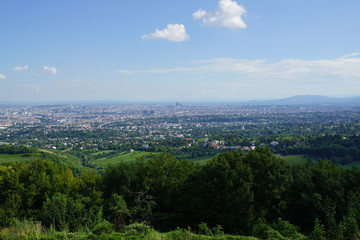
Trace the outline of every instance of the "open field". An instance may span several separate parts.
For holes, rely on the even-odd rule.
[[[308,158],[310,157],[306,155],[288,155],[286,156],[282,156],[282,157],[287,163],[291,165],[300,164],[304,164],[306,163]],[[313,159],[312,160],[313,162]]]
[[[89,155],[96,156],[101,154],[105,154],[115,152],[115,150],[103,150],[105,151],[94,152],[96,153],[92,153]]]
[[[183,155],[174,156],[178,159],[187,159],[191,162],[198,163],[199,165],[203,165],[207,163],[206,162],[213,158],[215,156],[201,156],[192,158],[191,155],[192,154],[181,154]]]
[[[1,164],[6,163],[22,162],[26,162],[33,159],[39,159],[43,156],[42,155],[41,153],[25,153],[21,154],[0,154],[0,162]]]
[[[147,156],[151,154],[150,152],[142,151],[136,151],[132,153],[128,152],[122,152],[115,156],[111,156],[110,158],[106,158],[108,157],[97,159],[95,162],[96,164],[101,165],[116,164],[122,162],[132,162],[136,160],[136,158],[144,156]]]
[[[105,165],[112,164],[116,164],[122,162],[132,162],[136,160],[139,157],[145,156],[145,157],[155,153],[144,151],[136,151],[132,153],[128,152],[122,152],[114,156],[106,157],[95,160],[96,164],[104,166]],[[178,157],[181,159],[187,159],[192,162],[198,163],[200,165],[204,165],[209,160],[213,158],[213,156],[204,156],[193,158],[192,159],[190,154],[186,155],[182,155]],[[94,155],[98,155],[102,153],[107,153],[111,152],[111,150],[109,151],[104,151],[91,154]]]
[[[11,154],[0,154],[0,164],[6,164],[17,163],[24,162],[22,163],[28,162],[32,160],[43,159],[51,160],[59,164],[62,164],[71,168],[74,170],[76,169],[80,171],[82,171],[84,168],[81,163],[80,159],[74,156],[70,155],[60,155],[56,152],[50,151],[51,150],[41,151],[43,150],[39,148],[40,152],[33,153]]]
[[[359,170],[360,168],[360,161],[355,161],[357,162],[353,162],[348,164],[342,165],[345,169],[351,169],[353,166],[358,168]]]
[[[189,157],[189,161],[193,162],[200,165],[204,165],[210,160],[215,157],[213,156],[200,156],[202,157],[190,158]]]

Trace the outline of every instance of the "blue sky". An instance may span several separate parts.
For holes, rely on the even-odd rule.
[[[89,100],[156,101],[231,101],[253,99],[271,99],[303,94],[313,94],[342,97],[360,95],[360,0],[339,1],[329,0],[310,1],[306,0],[258,0],[221,0],[173,1],[157,0],[153,1],[137,0],[128,1],[120,0],[2,0],[0,6],[0,101],[44,101]]]

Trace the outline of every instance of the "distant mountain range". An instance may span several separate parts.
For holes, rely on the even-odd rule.
[[[344,98],[330,97],[318,95],[299,95],[290,97],[287,98],[271,100],[255,101],[249,101],[246,103],[261,105],[360,105],[360,97],[346,97]]]
[[[210,99],[199,101],[185,101],[185,103],[215,104],[217,103],[230,104],[237,103],[241,104],[260,105],[339,105],[360,106],[360,96],[352,97],[339,98],[335,97],[330,97],[318,95],[298,95],[290,97],[281,99],[265,100],[255,100],[247,101],[217,99]],[[16,102],[8,101],[0,101],[0,105],[66,105],[70,104],[93,105],[106,105],[129,104],[174,104],[176,101],[159,101],[161,102],[153,101],[135,101],[109,100],[77,100],[73,101],[70,100],[66,101],[25,101],[27,102],[20,101]]]

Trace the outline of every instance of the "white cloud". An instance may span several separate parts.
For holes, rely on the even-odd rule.
[[[193,18],[197,20],[198,19],[202,19],[203,23],[211,25],[215,25],[223,27],[234,28],[239,28],[243,29],[247,28],[247,24],[243,21],[243,17],[246,13],[246,9],[235,1],[229,0],[220,0],[218,4],[218,8],[212,12],[208,13],[207,11],[200,9],[193,13]]]
[[[228,58],[222,59],[214,59],[203,61],[197,61],[199,67],[197,68],[207,72],[225,72],[242,74],[247,75],[252,77],[267,78],[296,79],[313,78],[321,76],[323,77],[327,76],[331,76],[345,78],[360,78],[360,58],[353,57],[351,58],[341,58],[330,60],[312,60],[290,59],[284,59],[273,63],[269,63],[262,59],[257,60],[237,59],[232,59]]]
[[[2,80],[6,79],[6,76],[2,74],[0,74],[0,80]]]
[[[119,72],[125,75],[131,75],[139,72],[135,70],[117,70],[117,72]]]
[[[42,74],[50,74],[55,75],[57,74],[57,70],[56,67],[52,67],[44,66],[42,70],[39,72]]]
[[[27,71],[29,67],[30,66],[26,65],[24,66],[17,66],[12,69],[14,71]]]
[[[36,90],[34,91],[39,92],[40,92],[40,87],[38,85],[24,84],[19,86],[22,87],[23,87],[30,91]]]
[[[320,59],[316,60],[286,59],[271,63],[263,59],[248,60],[247,59],[220,58],[197,61],[193,61],[191,67],[182,67],[163,69],[133,70],[119,70],[118,72],[125,74],[147,73],[162,74],[174,72],[201,73],[232,73],[244,75],[249,77],[252,79],[278,79],[283,80],[306,79],[310,81],[314,79],[326,79],[330,77],[343,80],[351,78],[356,79],[360,78],[360,57],[355,57],[359,54],[351,54],[336,59],[324,60]]]
[[[154,33],[144,35],[140,38],[145,39],[166,39],[170,41],[177,42],[181,42],[186,41],[189,39],[189,35],[187,33],[184,25],[182,24],[168,24],[166,29],[160,30],[156,29]]]
[[[339,59],[349,58],[359,56],[360,54],[360,53],[350,53],[352,54],[348,54],[341,57]]]
[[[194,19],[199,19],[204,18],[207,14],[206,10],[199,9],[199,10],[192,14]]]
[[[158,68],[160,69],[141,70],[128,70],[122,69],[123,70],[118,70],[116,71],[125,75],[132,75],[138,73],[148,73],[163,74],[171,72],[190,72],[194,70],[191,68],[177,67],[179,68],[163,69]]]

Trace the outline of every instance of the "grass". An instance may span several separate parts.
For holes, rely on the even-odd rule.
[[[301,164],[305,164],[307,161],[309,157],[310,156],[304,155],[287,155],[282,157],[288,164],[292,165]],[[312,160],[314,159],[309,158]]]
[[[209,236],[198,234],[179,228],[176,230],[162,233],[155,230],[151,227],[141,224],[136,223],[127,226],[119,232],[112,231],[106,232],[91,231],[90,229],[84,229],[85,231],[76,232],[60,231],[56,231],[53,229],[47,229],[39,222],[35,222],[24,220],[22,221],[15,221],[13,226],[6,228],[0,229],[0,239],[67,239],[107,239],[111,240],[130,239],[136,240],[140,239],[157,240],[169,240],[176,239],[180,240],[187,239],[202,240],[215,239],[213,240],[221,239],[228,240],[226,239],[239,240],[258,240],[258,238],[245,236],[221,234],[214,236]]]
[[[309,156],[305,155],[289,155],[281,157],[289,164],[292,165],[300,164],[304,164],[306,163]],[[349,163],[344,165],[340,165],[345,169],[350,169],[353,167],[358,167],[356,168],[360,169],[360,161],[356,161],[356,162]],[[310,158],[313,164],[318,162],[318,159],[314,158]]]
[[[0,164],[4,164],[18,162],[27,162],[30,160],[34,159],[38,159],[42,158],[42,154],[40,153],[25,153],[21,154],[0,154]]]
[[[198,142],[202,142],[207,139],[209,138],[205,137],[203,138],[198,138],[197,140]]]
[[[101,151],[90,154],[90,155],[95,156],[105,153],[111,153],[116,151],[112,150],[103,150],[105,151]]]
[[[51,160],[57,163],[58,164],[62,164],[78,172],[80,172],[84,169],[85,169],[82,165],[80,159],[74,156],[68,154],[66,155],[60,155],[57,153],[53,151],[45,150],[47,151],[42,151],[34,153],[12,154],[0,154],[0,164],[26,163],[32,160],[36,160],[41,159]]]
[[[154,153],[150,152],[144,151],[136,151],[131,153],[126,151],[127,152],[121,152],[115,155],[110,156],[108,157],[100,158],[96,160],[95,161],[96,164],[103,166],[105,166],[109,164],[117,164],[121,162],[133,162],[139,157],[145,157],[150,155]],[[193,158],[192,159],[190,154],[186,154],[184,155],[176,156],[182,159],[183,159],[187,158],[189,161],[197,163],[200,165],[204,165],[208,161],[214,157],[212,156],[204,156]],[[103,151],[91,154],[92,155],[97,155],[103,153],[103,152],[108,153],[114,150],[106,150],[108,151]]]
[[[141,151],[136,151],[132,153],[128,152],[122,152],[115,156],[108,157],[102,158],[95,160],[96,164],[100,165],[117,164],[121,162],[132,162],[136,160],[136,158],[144,156],[147,156],[151,154],[151,152]]]
[[[189,161],[196,163],[200,165],[204,165],[210,160],[215,157],[213,156],[200,156],[202,157],[190,158],[189,157]]]
[[[44,159],[51,160],[59,164],[63,164],[63,165],[67,166],[73,170],[80,171],[80,172],[86,168],[82,165],[80,158],[77,157],[66,152],[59,150],[58,150],[38,149],[42,154],[41,158]]]
[[[360,161],[356,161],[356,162],[349,163],[341,166],[343,166],[343,168],[347,169],[351,169],[353,166],[358,168],[359,170],[360,168]]]
[[[175,156],[179,159],[187,159],[191,162],[192,162],[196,163],[200,165],[204,165],[211,159],[215,157],[213,156],[201,156],[192,158],[191,155],[192,154],[183,154],[181,155],[180,155]]]
[[[291,140],[295,137],[291,136],[281,136],[276,138],[278,140],[282,139],[285,140]]]

